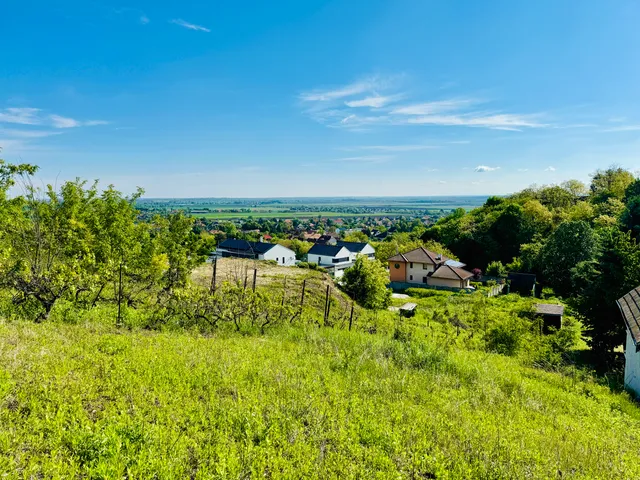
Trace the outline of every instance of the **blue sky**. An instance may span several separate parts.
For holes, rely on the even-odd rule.
[[[0,143],[4,160],[38,164],[42,183],[80,177],[114,184],[126,193],[141,185],[150,197],[499,194],[515,191],[533,183],[548,184],[574,177],[588,182],[590,172],[616,163],[636,171],[640,165],[640,1],[547,0],[527,1],[426,0],[185,2],[4,1],[2,10],[4,47],[0,50]]]

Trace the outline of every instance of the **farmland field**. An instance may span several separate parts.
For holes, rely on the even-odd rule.
[[[199,218],[214,219],[274,218],[351,217],[394,216],[394,217],[407,216],[413,217],[446,213],[457,208],[471,209],[483,204],[487,196],[461,196],[459,197],[364,197],[342,198],[338,197],[316,198],[247,198],[157,199],[143,199],[137,204],[141,210],[149,212],[164,212],[178,210],[184,210],[191,215]]]

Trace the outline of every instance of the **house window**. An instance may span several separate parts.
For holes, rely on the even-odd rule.
[[[412,261],[410,264],[410,268],[413,268],[413,264]]]
[[[400,267],[400,264],[398,263],[397,263],[393,266],[397,269],[401,268]]]
[[[423,264],[423,268],[424,270],[428,270],[428,264]]]
[[[276,262],[279,262],[279,258],[277,256],[276,258]]]
[[[408,279],[413,280],[413,275],[410,275],[410,278]]]

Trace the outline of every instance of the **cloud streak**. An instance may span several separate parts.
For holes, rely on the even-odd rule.
[[[210,29],[200,25],[194,24],[178,18],[179,19],[173,19],[169,22],[190,30],[196,31],[200,31],[209,33],[211,31]]]
[[[484,165],[480,165],[476,167],[475,167],[474,171],[480,173],[489,172],[494,171],[500,169],[500,167],[492,167]]]
[[[90,126],[105,125],[110,122],[102,120],[98,120],[80,121],[72,118],[54,114],[45,115],[40,108],[23,107],[19,108],[12,107],[0,111],[0,124],[15,124],[35,126],[46,126],[56,128],[72,128],[84,126]]]
[[[38,117],[38,113],[41,109],[33,108],[8,108],[3,111],[0,111],[0,123],[9,123],[27,125],[37,125],[41,123]]]
[[[553,126],[542,121],[543,114],[506,113],[498,110],[488,111],[478,107],[485,102],[474,98],[443,98],[404,104],[399,103],[409,95],[399,89],[399,76],[393,77],[371,76],[343,86],[325,90],[317,89],[299,94],[299,100],[305,108],[304,112],[314,120],[329,127],[359,130],[375,126],[470,127],[514,131]]]

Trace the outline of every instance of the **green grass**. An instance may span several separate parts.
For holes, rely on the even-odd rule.
[[[462,349],[434,339],[393,340],[389,335],[300,327],[275,330],[263,337],[220,332],[212,336],[170,332],[120,331],[101,325],[26,324],[21,322],[0,324],[0,475],[4,478],[443,478],[636,478],[640,463],[640,411],[628,399],[590,381],[525,367],[513,358]]]

